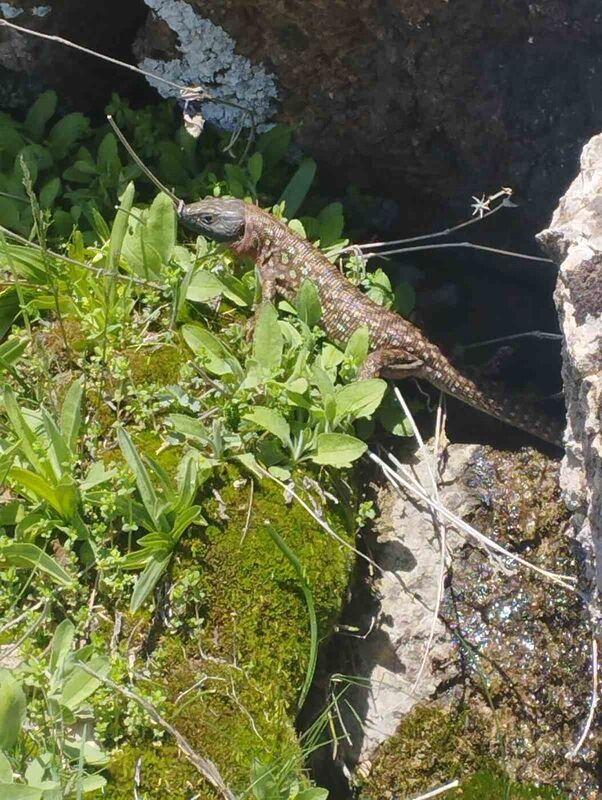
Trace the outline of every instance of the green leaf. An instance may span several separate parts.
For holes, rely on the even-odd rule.
[[[290,126],[283,124],[276,124],[258,138],[256,147],[258,152],[262,153],[266,172],[283,159],[287,153],[291,144],[293,131]]]
[[[82,401],[84,390],[83,378],[80,377],[71,384],[66,394],[62,405],[60,417],[60,430],[72,455],[76,453],[79,433],[82,421]]]
[[[398,313],[404,317],[408,317],[414,309],[416,302],[416,293],[414,287],[410,284],[406,282],[402,282],[396,286],[394,294],[395,294],[395,308]]]
[[[80,666],[76,665],[70,675],[65,681],[57,699],[60,704],[73,712],[102,684],[102,680],[86,671]],[[105,677],[110,671],[110,658],[103,656],[95,656],[85,664],[100,676]]]
[[[107,260],[112,270],[117,270],[125,237],[130,221],[129,215],[132,207],[135,191],[134,182],[129,182],[120,198],[120,204],[114,219],[111,231]]]
[[[379,406],[387,387],[386,381],[379,379],[369,379],[348,384],[337,391],[336,396],[336,402],[337,418],[348,417],[354,419],[365,417],[370,417]]]
[[[28,111],[24,124],[24,129],[31,138],[37,142],[41,141],[47,123],[55,113],[58,99],[57,94],[54,90],[49,90],[42,93],[36,100]]]
[[[207,367],[213,374],[220,375],[233,374],[242,379],[242,367],[218,337],[213,335],[199,324],[191,323],[182,326],[182,334],[186,343],[195,355],[200,356]]]
[[[18,294],[15,288],[13,287],[0,293],[0,338],[3,338],[10,329],[20,309],[20,303]],[[2,235],[0,232],[0,244]]]
[[[205,425],[195,418],[182,414],[177,414],[167,415],[166,421],[172,425],[175,431],[185,436],[193,438],[203,442],[209,437],[209,433]]]
[[[363,442],[355,437],[345,434],[335,433],[323,433],[318,435],[316,452],[311,456],[313,461],[319,464],[334,466],[339,467],[344,466],[348,466],[363,455],[367,449],[367,445]]]
[[[41,473],[52,478],[52,472],[50,468],[43,465],[36,453],[34,448],[37,438],[26,421],[18,405],[13,391],[10,386],[6,386],[2,398],[5,410],[12,425],[14,431],[19,438],[20,442],[20,446],[25,456],[33,467]]]
[[[158,513],[159,501],[145,466],[127,431],[120,427],[117,432],[118,443],[127,462],[134,475],[140,496],[146,510],[149,516],[153,521],[156,527],[163,530],[165,529],[165,522],[161,520]]]
[[[133,614],[139,609],[152,591],[153,591],[161,576],[167,567],[172,556],[171,551],[167,555],[159,554],[153,554],[142,573],[138,576],[130,602],[130,610]]]
[[[18,339],[17,337],[12,337],[0,345],[0,366],[5,367],[12,365],[17,361],[25,351],[27,347],[27,341]]]
[[[0,749],[5,750],[11,749],[17,741],[26,714],[26,698],[20,684],[7,669],[0,669]]]
[[[44,184],[39,193],[39,201],[41,209],[51,209],[55,202],[55,201],[61,190],[61,181],[59,177],[54,177]]]
[[[368,355],[369,347],[370,333],[367,326],[360,326],[353,332],[348,341],[345,350],[345,356],[351,359],[354,364],[358,367],[362,365]]]
[[[83,749],[83,759],[86,764],[92,766],[103,766],[109,763],[110,759],[107,753],[103,751],[93,742],[87,741],[82,744],[81,740],[65,740],[63,744],[64,752],[72,759],[78,759]]]
[[[121,165],[118,154],[118,150],[117,139],[113,133],[109,131],[102,140],[98,148],[97,155],[97,164],[99,171],[103,172],[108,175],[117,173],[121,167]]]
[[[317,324],[322,316],[322,309],[317,288],[311,280],[305,279],[301,285],[295,301],[295,306],[300,319],[307,324],[310,328]]]
[[[13,771],[10,762],[4,753],[0,750],[0,784],[12,784],[13,780]]]
[[[316,162],[310,158],[305,158],[301,162],[297,170],[284,190],[278,202],[285,202],[284,213],[289,220],[293,217],[302,204],[306,196],[313,181],[316,171]]]
[[[206,270],[200,269],[194,273],[190,281],[186,294],[186,298],[194,302],[200,302],[205,303],[223,294],[225,287],[217,276],[213,273]]]
[[[37,568],[49,575],[59,585],[67,586],[73,584],[74,578],[55,560],[33,543],[13,541],[0,545],[0,557],[17,568],[22,567]]]
[[[325,789],[318,787],[312,787],[302,791],[296,795],[295,800],[327,800],[329,795],[329,791]]]
[[[76,782],[75,787],[76,791],[81,785],[81,791],[85,794],[103,789],[107,784],[106,778],[99,774],[85,774]]]
[[[9,472],[9,476],[18,486],[19,490],[23,490],[33,496],[35,500],[44,501],[50,505],[56,512],[61,513],[61,504],[57,494],[55,486],[51,485],[45,478],[38,474],[28,470],[18,467],[12,467]]]
[[[268,374],[275,372],[281,366],[283,347],[283,337],[278,322],[278,316],[275,307],[270,303],[266,303],[261,306],[255,327],[253,339],[253,357],[259,366]]]
[[[28,786],[23,784],[8,784],[0,783],[0,797],[4,800],[42,800],[42,790],[37,788]]]
[[[51,149],[56,159],[63,159],[74,144],[89,133],[90,125],[88,118],[78,112],[73,112],[60,119],[52,128],[49,134],[48,141]]]
[[[272,409],[259,406],[244,415],[244,418],[252,422],[275,436],[286,446],[290,446],[290,428],[288,423],[282,415]]]
[[[340,202],[335,202],[327,206],[319,213],[318,218],[320,244],[321,248],[325,248],[329,247],[341,238],[343,231],[344,224],[343,207]]]
[[[61,478],[65,471],[65,467],[70,465],[71,457],[71,452],[56,423],[44,408],[42,410],[42,415],[45,431],[50,443],[48,451],[48,455],[55,472],[57,479]]]
[[[390,306],[394,298],[390,281],[386,273],[380,268],[369,274],[370,287],[367,292],[368,297],[378,304],[384,306]]]
[[[170,261],[176,243],[177,223],[177,216],[173,201],[166,193],[160,193],[153,201],[150,207],[144,231],[145,244],[158,254],[160,261],[155,270],[156,277],[160,276],[162,266]]]
[[[62,664],[65,657],[70,650],[72,645],[75,633],[75,627],[70,620],[65,619],[56,627],[51,643],[50,668],[53,672]]]
[[[263,158],[261,152],[255,152],[248,160],[247,165],[247,169],[251,177],[254,184],[257,184],[261,177],[263,170]]]
[[[17,232],[20,228],[20,214],[23,204],[8,197],[0,196],[0,224],[4,227]]]

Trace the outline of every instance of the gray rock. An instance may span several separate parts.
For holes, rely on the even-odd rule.
[[[345,755],[353,761],[368,761],[381,743],[394,734],[401,719],[418,703],[431,696],[443,679],[452,676],[440,668],[435,672],[432,664],[450,662],[453,649],[451,638],[441,621],[437,619],[430,655],[416,689],[412,691],[424,657],[437,600],[440,571],[440,538],[434,527],[432,514],[421,502],[401,496],[386,486],[379,493],[380,516],[376,522],[377,540],[369,551],[384,572],[374,578],[374,589],[378,596],[380,606],[372,635],[355,641],[355,671],[370,681],[370,691],[358,688],[349,703],[356,709],[362,708],[362,736],[352,736],[353,749]],[[478,506],[478,501],[465,486],[463,479],[470,458],[477,449],[475,445],[450,445],[447,451],[446,463],[442,471],[439,493],[440,500],[448,509],[462,517]],[[430,477],[424,460],[419,453],[412,468],[416,477],[424,487],[430,487]],[[447,530],[447,565],[464,541],[454,532]],[[349,729],[354,726],[350,718]]]
[[[560,478],[565,501],[571,511],[575,539],[583,549],[592,580],[599,594],[602,589],[602,134],[592,137],[582,151],[580,172],[560,201],[548,228],[537,237],[549,255],[560,264],[560,269],[555,298],[564,337],[563,354],[563,377],[568,414],[565,455]]]

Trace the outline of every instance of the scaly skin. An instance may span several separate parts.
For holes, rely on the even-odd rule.
[[[456,369],[436,346],[432,343],[410,322],[377,304],[350,283],[320,251],[276,218],[256,206],[228,198],[207,198],[197,203],[185,206],[180,215],[184,223],[205,235],[228,243],[235,252],[253,259],[259,271],[262,285],[262,302],[271,302],[277,294],[293,302],[304,279],[312,280],[318,292],[323,312],[321,323],[329,338],[344,346],[358,327],[367,326],[370,336],[370,353],[361,371],[361,377],[414,377],[425,380],[442,391],[484,412],[551,443],[562,445],[562,427],[557,421],[547,418],[526,402],[506,396],[497,384],[478,384]]]

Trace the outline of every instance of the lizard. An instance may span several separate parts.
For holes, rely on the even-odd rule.
[[[261,304],[272,302],[278,295],[293,303],[303,282],[308,279],[316,286],[322,310],[321,325],[330,339],[343,347],[358,328],[365,326],[369,332],[369,353],[359,372],[360,380],[379,376],[391,379],[413,377],[425,380],[438,389],[481,411],[548,442],[561,446],[563,428],[559,421],[545,416],[533,404],[508,395],[499,384],[490,381],[477,383],[454,366],[437,346],[433,343],[410,321],[376,303],[346,278],[336,266],[313,244],[293,231],[287,224],[256,205],[231,197],[207,197],[199,201],[178,206],[178,216],[184,226],[212,240],[226,244],[236,255],[250,257],[256,264],[261,286]]]

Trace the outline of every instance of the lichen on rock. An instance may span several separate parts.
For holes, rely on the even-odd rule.
[[[274,112],[277,93],[275,78],[261,64],[253,64],[251,60],[236,53],[234,40],[219,26],[197,14],[193,7],[182,0],[144,0],[155,13],[178,37],[178,56],[170,60],[161,60],[147,56],[140,61],[139,66],[171,81],[190,86],[201,86],[208,89],[213,97],[237,104],[251,111],[257,123],[266,122]],[[241,124],[241,110],[217,102],[203,103],[203,113],[206,119],[225,130],[233,130]],[[149,82],[165,97],[177,96],[177,90],[159,81],[148,78]]]

